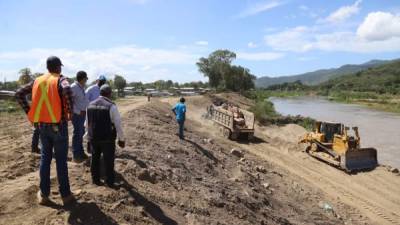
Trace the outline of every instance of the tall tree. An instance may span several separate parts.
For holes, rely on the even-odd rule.
[[[254,84],[255,76],[250,73],[249,69],[245,68],[241,66],[231,65],[232,61],[236,58],[236,54],[228,50],[218,50],[210,54],[208,58],[200,58],[197,64],[199,71],[209,78],[209,84],[211,87],[238,92],[242,92],[249,89],[254,88]]]
[[[231,62],[236,58],[236,54],[228,50],[217,50],[212,53],[206,58],[203,57],[198,60],[200,61],[196,63],[200,72],[204,74],[204,76],[208,77],[210,86],[216,88],[223,84],[224,78],[229,71],[231,66]]]
[[[21,85],[23,85],[27,84],[33,80],[32,73],[30,69],[28,68],[24,68],[20,70],[19,73],[20,76],[19,77],[18,83]]]
[[[118,91],[118,95],[120,96],[123,92],[123,89],[126,87],[127,83],[124,77],[123,77],[119,75],[115,75],[114,81],[113,84]]]

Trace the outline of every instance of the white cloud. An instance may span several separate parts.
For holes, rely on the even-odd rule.
[[[250,48],[257,48],[258,47],[255,43],[251,42],[250,42],[246,45]]]
[[[119,74],[126,75],[129,80],[136,80],[151,81],[151,77],[166,76],[163,78],[168,78],[173,79],[173,73],[166,71],[166,67],[181,66],[185,67],[194,65],[197,60],[200,56],[193,52],[189,52],[181,50],[173,50],[144,48],[133,46],[121,46],[105,49],[80,50],[58,49],[33,49],[24,51],[4,52],[0,52],[0,73],[6,75],[8,80],[17,78],[17,70],[23,67],[29,67],[36,72],[45,71],[45,61],[48,56],[52,55],[56,55],[60,57],[64,64],[63,73],[69,76],[73,76],[79,70],[84,70],[88,72],[89,78],[94,79],[99,73],[112,74]],[[15,71],[10,73],[11,66]],[[23,65],[18,67],[15,65]]]
[[[336,23],[342,22],[346,20],[352,16],[358,13],[360,9],[359,5],[361,4],[362,0],[357,0],[353,5],[345,6],[342,7],[332,13],[325,19],[327,22]]]
[[[267,35],[264,37],[266,44],[276,50],[284,51],[288,51],[303,52],[310,50],[312,46],[311,45],[308,34],[311,33],[311,29],[307,27],[303,26],[299,26],[297,27],[273,34]]]
[[[400,37],[400,15],[394,15],[390,13],[384,12],[373,12],[368,14],[368,15],[363,22],[357,29],[357,35],[362,38],[371,41],[381,41],[389,39],[395,37]]]
[[[194,43],[197,45],[202,46],[208,46],[209,43],[206,41],[198,41]]]
[[[304,11],[308,11],[309,9],[309,7],[305,5],[300,5],[299,8],[300,9]]]
[[[271,52],[259,52],[255,53],[243,52],[238,52],[237,54],[237,58],[239,59],[251,61],[269,61],[278,59],[284,57],[284,55],[283,53]]]
[[[282,5],[285,4],[281,1],[263,1],[265,2],[260,2],[249,6],[238,15],[239,18],[244,18],[249,16],[253,16],[258,14],[272,9]]]
[[[361,37],[356,32],[350,31],[341,31],[329,32],[329,33],[320,31],[318,27],[308,27],[300,26],[277,33],[264,36],[266,44],[275,50],[295,52],[307,52],[312,50],[316,50],[334,52],[346,52],[367,53],[390,52],[395,52],[400,51],[400,36],[384,40],[377,40],[371,41]]]

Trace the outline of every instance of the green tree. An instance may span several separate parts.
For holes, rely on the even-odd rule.
[[[166,89],[169,89],[174,86],[174,84],[172,80],[167,80],[166,85]]]
[[[217,88],[221,85],[224,85],[223,81],[226,74],[230,72],[231,63],[236,57],[235,53],[228,50],[217,50],[212,53],[206,58],[202,57],[196,64],[200,72],[204,74],[204,76],[208,77],[209,81],[209,85],[212,87]]]
[[[254,81],[256,77],[250,73],[249,69],[245,68],[241,66],[231,65],[232,61],[236,58],[236,54],[228,50],[217,50],[209,55],[208,58],[200,58],[196,65],[198,66],[200,72],[205,76],[209,78],[209,82],[206,86],[202,83],[196,84],[197,87],[209,86],[220,89],[224,90],[228,90],[238,92],[242,92],[254,88]]]
[[[123,94],[123,89],[126,87],[127,83],[124,77],[123,77],[119,75],[115,75],[114,81],[113,83],[114,87],[118,90],[118,96],[124,95]]]
[[[247,90],[254,88],[254,81],[256,77],[250,73],[249,69],[245,68],[241,66],[232,66],[230,69],[230,73],[226,74],[224,78],[225,82],[225,89],[237,92],[241,92],[241,93]]]
[[[19,77],[18,83],[21,85],[23,85],[27,84],[33,80],[32,73],[30,69],[28,68],[24,68],[20,70],[19,73],[20,76]]]

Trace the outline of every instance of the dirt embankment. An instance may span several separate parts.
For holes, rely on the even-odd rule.
[[[212,100],[202,97],[190,97],[188,101],[188,117],[185,141],[180,141],[176,135],[177,125],[170,111],[171,105],[176,99],[165,99],[148,103],[142,98],[127,99],[119,103],[123,116],[125,132],[128,140],[126,149],[117,149],[116,165],[118,189],[95,186],[91,184],[88,164],[69,163],[72,190],[77,192],[78,204],[69,208],[61,208],[55,175],[55,164],[52,168],[52,197],[58,204],[51,207],[37,206],[35,197],[38,187],[38,157],[29,154],[29,143],[31,133],[22,116],[17,120],[24,131],[13,139],[3,134],[2,143],[17,143],[11,150],[2,146],[0,153],[9,160],[1,160],[0,173],[0,224],[322,224],[398,224],[396,219],[399,200],[398,185],[398,177],[391,177],[380,168],[375,172],[350,176],[325,164],[310,158],[300,152],[295,140],[301,129],[297,126],[266,128],[257,127],[256,141],[251,143],[235,142],[223,139],[218,134],[210,121],[202,118],[206,106]],[[373,182],[374,178],[382,184],[382,188]],[[233,148],[239,150],[236,155],[230,153]]]

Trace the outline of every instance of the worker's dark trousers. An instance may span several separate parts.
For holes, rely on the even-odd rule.
[[[93,182],[97,182],[100,181],[101,161],[101,154],[103,154],[103,160],[105,165],[104,165],[106,173],[106,182],[109,186],[114,184],[115,176],[114,171],[115,149],[115,142],[98,142],[90,141],[91,145],[92,154],[91,165],[91,170],[92,178]]]
[[[179,137],[180,139],[184,139],[184,124],[185,120],[177,120],[179,127]]]
[[[85,132],[85,126],[84,128],[85,118],[87,118],[83,115],[79,115],[74,113],[72,116],[73,131],[72,144],[73,156],[76,157],[82,157],[80,156],[84,155],[83,141],[83,136]]]

